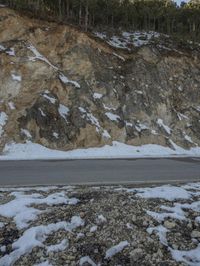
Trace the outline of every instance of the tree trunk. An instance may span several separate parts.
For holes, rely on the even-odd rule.
[[[69,18],[69,13],[70,7],[69,0],[67,0],[66,5],[66,14],[68,20]]]
[[[81,26],[82,22],[82,4],[80,0],[79,11],[79,26]]]
[[[63,20],[62,19],[62,1],[60,0],[58,1],[59,9],[59,21]]]
[[[88,5],[88,0],[86,0],[85,13],[85,30],[87,33],[88,29],[88,18],[89,14]]]

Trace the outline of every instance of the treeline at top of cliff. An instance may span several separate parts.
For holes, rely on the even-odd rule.
[[[200,41],[200,0],[191,0],[187,3],[183,1],[179,6],[175,1],[171,0],[0,0],[0,4],[4,4],[21,11],[26,12],[26,14],[44,19],[50,19],[55,21],[77,25],[87,31],[98,28],[111,30],[120,28],[136,31],[136,30],[153,31],[159,32],[175,36],[184,39],[196,41]]]

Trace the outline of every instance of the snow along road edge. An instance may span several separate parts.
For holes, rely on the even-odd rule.
[[[170,148],[154,144],[150,144],[139,146],[133,146],[114,141],[112,146],[106,145],[102,147],[96,148],[78,149],[70,151],[66,151],[52,150],[45,147],[39,144],[33,143],[29,141],[23,144],[18,143],[14,143],[6,144],[2,155],[0,155],[0,160],[51,160],[55,160],[86,159],[116,159],[147,158],[163,158],[186,157],[200,157],[200,147],[196,147],[186,150],[180,147],[173,143],[174,150]]]

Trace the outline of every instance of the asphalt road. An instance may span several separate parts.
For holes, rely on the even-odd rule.
[[[85,160],[37,161],[0,161],[0,186],[11,186],[46,185],[58,185],[81,184],[120,184],[155,183],[164,183],[200,181],[200,158],[178,158],[174,159],[127,159],[105,160]]]

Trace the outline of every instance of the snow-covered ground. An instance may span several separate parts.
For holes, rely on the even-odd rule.
[[[59,187],[0,188],[0,266],[21,265],[63,265],[64,261],[68,265],[90,265],[94,266],[109,265],[149,265],[161,265],[157,263],[164,262],[168,265],[185,265],[196,266],[200,265],[200,183],[191,183],[182,185],[169,185],[153,187],[144,187],[140,188],[132,187],[73,187],[69,186]]]
[[[13,143],[7,144],[5,147],[2,155],[0,155],[0,160],[16,160],[49,159],[83,159],[106,158],[134,158],[157,157],[189,157],[187,156],[196,157],[200,157],[200,147],[191,148],[190,150],[186,150],[180,147],[173,143],[174,150],[169,148],[153,144],[149,144],[141,146],[133,146],[114,141],[111,145],[106,145],[102,147],[98,148],[77,149],[70,151],[64,151],[52,150],[45,147],[39,144],[33,143],[28,140],[25,144]]]

